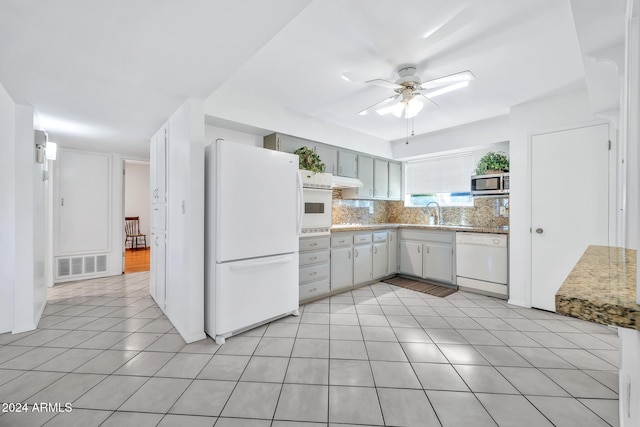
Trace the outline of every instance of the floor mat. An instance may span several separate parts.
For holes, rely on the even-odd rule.
[[[450,288],[430,283],[423,282],[398,276],[382,281],[386,283],[420,292],[439,297],[445,297],[454,293],[458,290]]]

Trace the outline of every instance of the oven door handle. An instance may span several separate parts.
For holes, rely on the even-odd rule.
[[[302,225],[304,213],[304,193],[302,180],[300,170],[298,170],[297,175],[298,197],[298,211],[297,234],[300,236],[302,233]]]

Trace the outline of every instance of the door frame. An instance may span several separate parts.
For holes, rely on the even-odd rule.
[[[126,250],[126,240],[124,236],[125,199],[126,195],[126,182],[125,165],[127,161],[142,163],[147,163],[150,167],[150,159],[146,159],[132,156],[121,156],[119,164],[119,168],[122,172],[121,195],[121,208],[120,217],[123,220],[119,222],[119,233],[122,237],[122,246],[121,250],[122,256],[122,274],[125,274]],[[149,243],[149,250],[151,250],[152,245]],[[151,204],[149,207],[149,212],[151,212]]]

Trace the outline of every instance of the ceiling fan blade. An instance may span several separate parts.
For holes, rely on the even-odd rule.
[[[399,89],[403,87],[403,86],[386,80],[380,79],[375,79],[371,80],[365,81],[365,83],[391,89]]]
[[[419,98],[424,104],[423,111],[427,112],[431,112],[436,110],[440,108],[439,105],[434,102],[426,96],[425,95],[420,93],[420,98]]]
[[[400,111],[404,108],[404,104],[400,101],[398,102],[380,109],[375,110],[379,115],[383,115]]]
[[[401,95],[395,95],[390,97],[389,97],[382,100],[370,106],[363,110],[358,113],[360,115],[365,115],[369,113],[372,110],[376,108],[387,104],[393,100],[398,98]]]
[[[475,80],[475,77],[471,71],[466,70],[466,71],[459,72],[451,75],[442,77],[424,82],[419,85],[424,90],[432,89],[444,86],[446,86],[461,82]]]

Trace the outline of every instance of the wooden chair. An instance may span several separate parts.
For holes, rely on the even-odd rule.
[[[139,239],[142,238],[143,240],[143,248],[146,248],[146,235],[141,233],[139,227],[139,215],[134,217],[125,217],[125,234],[126,232],[125,246],[126,248],[127,242],[131,242],[131,249],[138,249]]]

